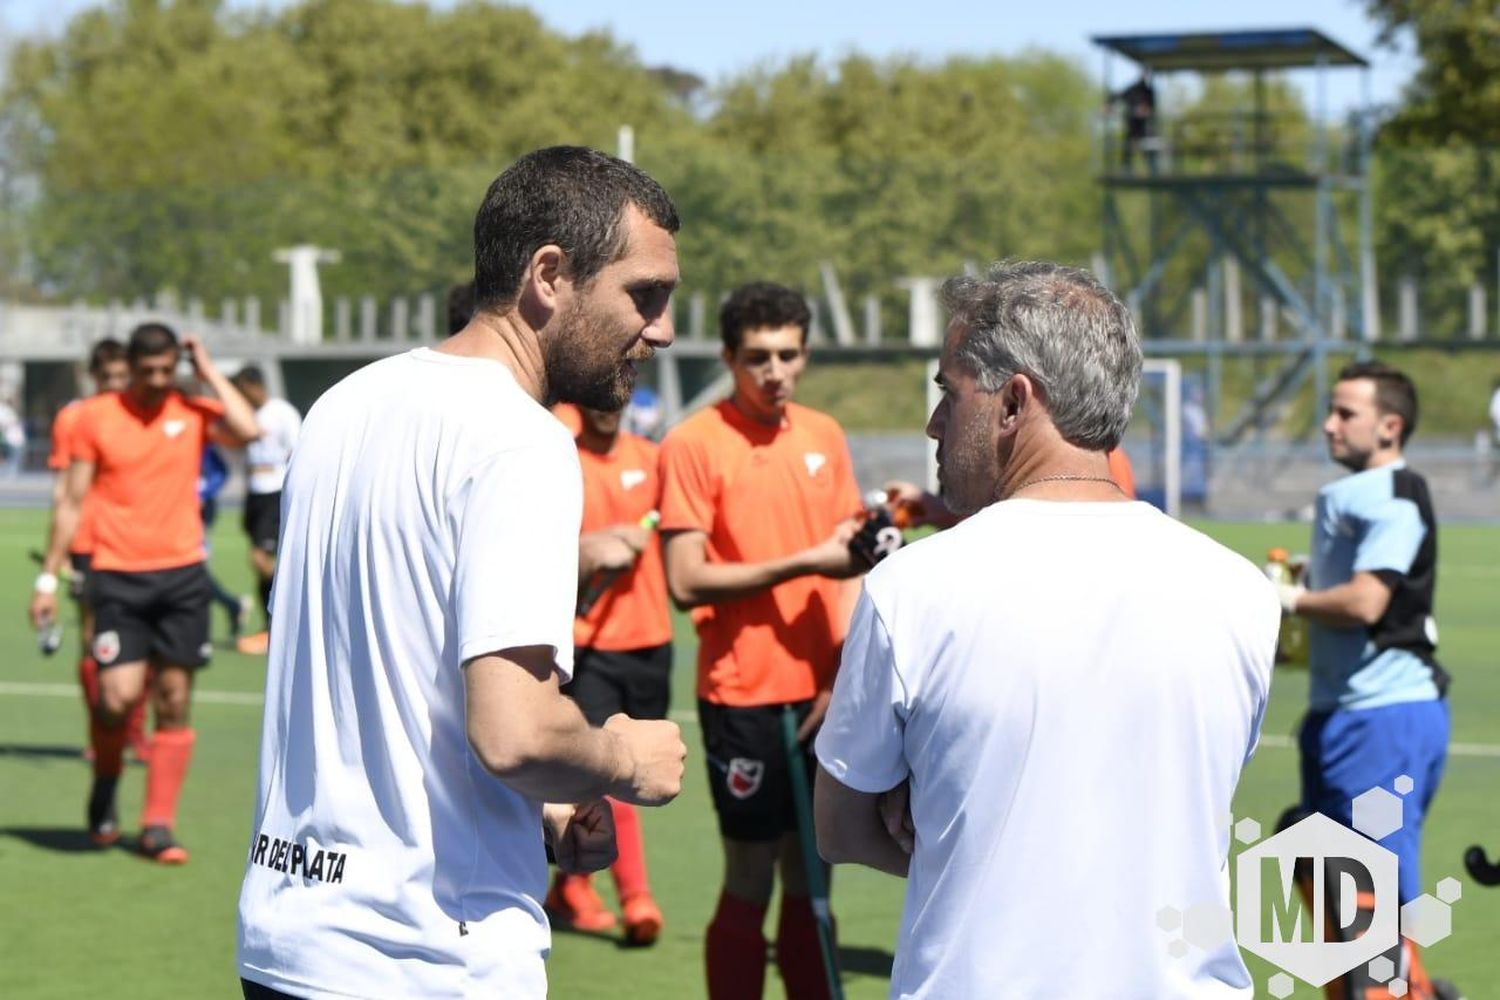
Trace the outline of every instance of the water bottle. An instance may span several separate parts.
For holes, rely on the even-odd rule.
[[[63,628],[61,623],[49,617],[41,623],[37,630],[37,643],[39,651],[45,656],[50,656],[56,653],[63,643]]]
[[[1305,666],[1307,662],[1307,639],[1306,622],[1297,615],[1282,613],[1275,662],[1292,666]],[[1269,550],[1264,570],[1268,579],[1279,585],[1293,585],[1296,581],[1296,574],[1287,550],[1277,547]]]

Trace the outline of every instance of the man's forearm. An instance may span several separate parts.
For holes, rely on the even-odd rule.
[[[1295,613],[1331,627],[1347,629],[1368,628],[1380,619],[1389,603],[1389,591],[1376,592],[1353,581],[1323,590],[1301,590],[1295,598]]]
[[[818,840],[820,853],[828,863],[843,864],[860,864],[902,878],[908,877],[910,857],[891,836],[881,823],[878,814],[872,809],[867,816],[846,816],[827,833],[820,826]]]
[[[54,506],[49,531],[48,545],[41,572],[56,575],[60,573],[77,529],[79,518],[79,505],[65,494]]]
[[[498,778],[517,792],[537,800],[552,802],[583,802],[616,792],[630,776],[630,760],[622,741],[610,732],[590,726],[571,699],[559,697],[545,717],[534,721],[526,735],[508,740],[498,752],[481,756],[481,762]]]
[[[255,411],[240,392],[217,368],[213,367],[203,373],[204,380],[212,389],[225,408],[223,426],[242,443],[248,443],[261,438],[262,432],[255,417]]]
[[[787,581],[810,574],[800,552],[784,558],[757,563],[717,563],[705,561],[675,573],[670,570],[672,596],[681,607],[687,607],[728,602],[753,595]]]

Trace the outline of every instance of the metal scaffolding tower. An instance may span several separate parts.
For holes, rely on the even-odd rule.
[[[1326,408],[1329,354],[1375,339],[1377,324],[1368,176],[1369,119],[1363,107],[1337,128],[1328,123],[1325,75],[1334,68],[1361,67],[1368,96],[1368,65],[1363,58],[1314,29],[1094,37],[1105,54],[1104,81],[1109,103],[1123,107],[1122,122],[1104,129],[1099,145],[1105,277],[1132,306],[1147,342],[1164,340],[1208,355],[1208,412],[1216,410],[1224,354],[1261,353],[1280,357],[1279,369],[1264,378],[1243,410],[1215,430],[1220,444],[1232,445],[1267,427],[1310,377],[1315,387],[1318,414]],[[1161,113],[1155,89],[1165,75],[1194,74],[1201,78],[1224,73],[1244,74],[1249,85],[1244,107]],[[1302,68],[1315,71],[1316,103],[1312,118],[1277,112],[1268,107],[1267,77]],[[1117,93],[1110,75],[1115,55],[1136,65],[1140,79]],[[1260,313],[1259,343],[1247,343],[1240,318],[1249,308]],[[1182,336],[1191,316],[1194,337]]]

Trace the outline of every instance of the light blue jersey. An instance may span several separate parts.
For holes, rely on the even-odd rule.
[[[1310,704],[1314,711],[1378,707],[1440,698],[1434,654],[1438,636],[1432,614],[1436,564],[1436,528],[1425,480],[1400,462],[1352,474],[1322,488],[1318,494],[1311,557],[1304,583],[1311,590],[1323,590],[1348,582],[1357,571],[1375,573],[1392,591],[1391,603],[1381,621],[1368,628],[1339,628],[1310,620]]]

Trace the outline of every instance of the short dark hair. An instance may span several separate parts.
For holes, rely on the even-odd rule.
[[[237,384],[245,384],[263,388],[266,384],[264,372],[257,364],[246,364],[237,371],[231,380]]]
[[[450,336],[457,333],[467,325],[475,312],[475,286],[473,280],[452,285],[448,291],[446,301],[448,332]]]
[[[627,205],[635,205],[651,222],[674,234],[680,225],[674,204],[661,186],[633,164],[587,147],[552,146],[524,155],[495,179],[488,190],[476,216],[474,228],[475,268],[474,294],[476,309],[502,308],[514,303],[531,256],[541,247],[552,243],[564,250],[566,274],[578,285],[586,285],[604,266],[626,253],[626,233],[623,222]]]
[[[802,294],[788,287],[767,281],[750,282],[734,290],[721,306],[719,314],[720,335],[725,348],[732,352],[738,349],[747,330],[796,326],[802,331],[802,344],[806,344],[811,321],[811,310]]]
[[[179,342],[174,330],[165,324],[157,322],[148,322],[135,327],[129,335],[126,348],[126,358],[132,365],[141,358],[180,351]]]
[[[1369,380],[1375,385],[1375,400],[1377,411],[1383,415],[1396,415],[1402,419],[1401,445],[1405,445],[1416,428],[1419,414],[1419,405],[1416,387],[1410,378],[1402,371],[1379,361],[1362,361],[1348,364],[1338,372],[1337,381]]]
[[[88,363],[88,370],[91,375],[97,377],[101,375],[105,366],[112,363],[125,360],[126,356],[125,345],[115,338],[107,337],[95,343],[90,351]]]

